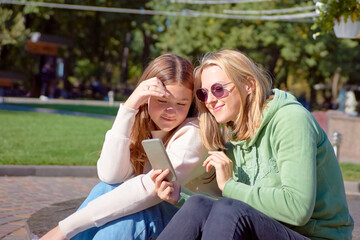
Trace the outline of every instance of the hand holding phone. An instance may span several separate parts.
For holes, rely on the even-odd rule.
[[[170,181],[176,181],[177,177],[174,169],[168,156],[161,140],[162,139],[155,138],[153,139],[147,139],[142,141],[142,144],[153,169],[159,169],[163,170],[168,169],[170,170],[169,174],[166,176],[165,180]]]
[[[172,182],[164,181],[164,178],[170,171],[167,169],[162,172],[162,170],[154,170],[151,174],[150,176],[155,185],[155,189],[154,189],[157,194],[159,198],[170,203],[174,205],[176,205],[180,197],[180,186],[179,182],[176,181]]]

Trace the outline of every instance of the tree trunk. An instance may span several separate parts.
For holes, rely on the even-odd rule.
[[[131,34],[129,31],[125,36],[125,43],[123,52],[122,63],[121,79],[121,83],[126,84],[128,77],[128,59],[129,49],[131,38]]]
[[[146,30],[142,29],[144,43],[142,57],[142,67],[144,71],[150,60],[150,51],[151,41],[152,43],[151,35],[148,33],[146,33]]]
[[[268,62],[268,70],[272,79],[272,82],[275,82],[276,77],[274,71],[277,62],[280,56],[280,49],[276,48],[268,54],[272,55],[271,56],[270,60]]]

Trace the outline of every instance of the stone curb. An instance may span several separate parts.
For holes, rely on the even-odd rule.
[[[360,196],[360,182],[352,182],[344,181],[345,189],[347,195],[353,195],[351,194],[358,195]]]
[[[28,176],[51,177],[97,177],[97,173],[96,166],[67,166],[43,165],[45,166],[37,165],[0,165],[0,176]]]
[[[0,176],[28,176],[51,177],[97,177],[97,173],[96,166],[69,166],[47,165],[0,165]],[[344,181],[345,189],[347,195],[352,194],[356,195],[360,195],[360,182],[352,182]]]

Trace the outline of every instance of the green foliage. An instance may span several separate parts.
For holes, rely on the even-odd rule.
[[[34,72],[33,65],[35,61],[25,50],[24,52],[27,37],[29,36],[30,30],[26,26],[26,22],[25,17],[22,13],[18,11],[19,7],[9,8],[4,6],[6,5],[1,5],[0,8],[0,70],[19,72],[23,73],[26,75],[30,75]],[[29,82],[20,82],[20,84],[26,87],[29,87]]]
[[[315,40],[312,35],[317,31],[312,23],[231,19],[218,18],[214,16],[197,16],[196,12],[222,14],[224,10],[261,10],[291,8],[315,5],[313,0],[287,0],[237,4],[199,5],[178,3],[168,0],[125,0],[121,1],[107,0],[82,0],[75,3],[85,5],[145,9],[179,13],[193,11],[193,17],[182,15],[146,15],[124,14],[58,9],[30,6],[1,5],[1,9],[7,9],[7,14],[0,14],[0,19],[11,19],[9,26],[18,26],[16,31],[24,34],[12,34],[12,39],[16,39],[16,45],[3,45],[1,49],[0,69],[12,70],[25,73],[30,79],[38,72],[37,57],[25,51],[25,37],[30,31],[56,35],[71,39],[72,47],[68,49],[61,49],[58,56],[67,60],[68,79],[71,84],[87,88],[95,78],[107,87],[135,85],[144,67],[150,60],[163,53],[171,52],[190,59],[195,64],[204,53],[224,49],[236,49],[241,50],[269,71],[274,81],[274,87],[287,86],[288,83],[308,82],[309,88],[315,83],[330,83],[335,72],[338,68],[343,78],[355,82],[359,80],[360,65],[358,41],[338,39],[332,34],[321,35]],[[129,47],[129,54],[127,60],[127,68],[123,69],[123,55],[125,47]],[[354,0],[335,1],[340,4],[350,3],[354,4]],[[131,37],[129,45],[125,42],[128,32]],[[72,2],[67,0],[57,0],[58,4]],[[25,29],[19,29],[22,22]]]
[[[199,17],[155,16],[158,25],[164,26],[166,29],[159,37],[156,46],[164,52],[174,52],[180,55],[189,57],[198,58],[205,52],[214,51],[225,48],[232,49],[238,49],[244,52],[256,61],[268,69],[274,77],[281,71],[281,67],[286,62],[290,72],[298,68],[298,64],[301,59],[304,52],[304,44],[310,40],[311,32],[309,23],[295,23],[253,20],[242,20],[226,19],[211,17]],[[201,5],[199,6],[175,3],[164,4],[163,2],[155,1],[151,1],[149,5],[156,10],[163,11],[177,11],[190,8],[195,11],[210,13],[222,13],[225,9],[238,10],[262,10],[273,8],[297,7],[295,1],[287,1],[287,4],[274,2],[241,4]],[[299,5],[303,6],[311,3],[307,2]]]
[[[340,21],[342,17],[346,23],[349,19],[354,22],[355,21],[360,21],[360,2],[357,0],[320,0],[319,3],[321,3],[319,9],[319,16],[313,28],[320,27],[324,32],[328,32],[332,30],[334,26],[335,21],[341,22]]]
[[[14,13],[14,11],[10,9],[0,7],[0,48],[5,45],[11,45],[16,44],[19,42],[23,42],[26,38],[29,33],[29,32],[26,28],[24,22],[24,16],[20,13]]]
[[[163,52],[174,52],[180,55],[193,59],[194,63],[203,53],[223,49],[237,49],[242,51],[266,68],[274,78],[274,87],[287,86],[288,79],[292,78],[293,83],[305,81],[309,83],[309,88],[316,83],[326,83],[333,76],[337,68],[340,67],[342,75],[352,76],[359,75],[359,63],[358,58],[360,51],[355,40],[345,42],[337,38],[332,34],[321,36],[316,39],[313,38],[314,31],[311,22],[292,22],[249,20],[226,19],[213,17],[155,16],[153,21],[165,30],[157,38],[156,46]],[[224,10],[263,10],[301,7],[314,5],[314,1],[276,1],[257,3],[239,4],[197,5],[176,3],[169,1],[159,1],[153,0],[147,5],[156,10],[180,12],[184,9],[200,12],[222,14]]]
[[[7,5],[2,5],[2,9],[6,9],[7,12],[11,12],[13,16],[19,16],[23,21],[17,21],[23,23],[24,29],[20,29],[18,34],[22,37],[23,41],[13,38],[9,40],[17,43],[17,47],[9,47],[3,48],[3,56],[1,56],[0,69],[8,69],[12,68],[17,72],[24,72],[23,65],[32,68],[26,73],[30,78],[34,77],[38,70],[38,65],[35,61],[29,60],[29,56],[36,60],[36,56],[32,56],[24,50],[26,37],[31,32],[39,32],[43,34],[60,36],[71,40],[72,44],[71,48],[65,49],[61,48],[58,56],[67,60],[66,65],[67,76],[74,81],[71,82],[76,86],[82,84],[86,86],[90,85],[93,78],[98,79],[105,87],[114,87],[120,84],[121,75],[126,73],[128,69],[122,69],[123,52],[126,46],[125,39],[126,33],[130,33],[142,28],[142,24],[152,17],[129,14],[122,14],[87,11],[82,11],[41,7],[29,5],[25,6]],[[141,73],[141,64],[143,51],[141,44],[144,40],[142,35],[134,34],[129,44],[130,50],[128,58],[128,67],[133,70],[125,77],[137,79]],[[139,9],[145,5],[146,0],[139,0],[135,1],[129,0],[118,1],[108,0],[84,0],[73,4],[107,7],[114,7]],[[22,60],[18,60],[19,52],[28,54],[27,61],[31,64],[16,64]],[[69,3],[69,1],[63,0],[57,0],[56,3]],[[0,13],[1,19],[8,15]],[[0,26],[5,26],[1,21]]]
[[[0,125],[7,128],[0,128],[0,142],[1,146],[0,153],[0,164],[39,165],[95,165],[98,158],[98,153],[101,149],[106,131],[111,127],[112,121],[94,118],[69,116],[53,114],[48,114],[29,112],[17,112],[0,110]]]
[[[74,76],[76,76],[80,79],[88,79],[92,76],[97,76],[97,72],[98,68],[97,65],[88,58],[84,58],[82,59],[78,59],[75,64],[74,69]]]

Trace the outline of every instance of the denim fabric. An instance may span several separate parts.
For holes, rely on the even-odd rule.
[[[158,240],[193,240],[197,239],[212,240],[238,240],[242,239],[257,240],[266,240],[270,239],[283,240],[310,240],[275,220],[269,217],[245,203],[237,200],[226,198],[215,200],[205,196],[199,195],[194,195],[188,199],[184,205],[175,215],[158,238]]]
[[[166,202],[161,202],[161,203],[137,213],[114,220],[100,227],[94,227],[84,231],[71,238],[71,240],[87,240],[91,239],[98,240],[131,240],[129,239],[140,240],[155,239],[165,227],[177,210],[177,208]],[[108,184],[100,181],[92,190],[89,195],[79,208],[80,209],[86,206],[92,200],[116,188],[119,184]]]

